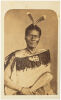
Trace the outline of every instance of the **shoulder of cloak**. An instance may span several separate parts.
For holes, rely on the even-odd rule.
[[[9,63],[11,58],[14,56],[15,56],[15,54],[19,51],[21,50],[17,50],[11,53],[7,56],[5,57],[4,66],[4,71],[5,69]]]

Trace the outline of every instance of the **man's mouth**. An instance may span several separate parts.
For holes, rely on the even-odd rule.
[[[38,43],[36,41],[32,41],[29,43]]]

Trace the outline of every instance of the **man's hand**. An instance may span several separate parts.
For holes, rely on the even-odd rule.
[[[33,94],[30,88],[25,88],[25,87],[20,91],[25,95],[29,95]]]

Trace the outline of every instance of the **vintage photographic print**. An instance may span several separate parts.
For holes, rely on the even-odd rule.
[[[4,66],[5,70],[4,71],[4,75],[5,95],[25,95],[52,95],[57,94],[57,58],[57,48],[58,44],[57,43],[58,27],[57,23],[58,24],[57,16],[55,12],[50,10],[24,10],[16,9],[14,10],[10,10],[6,13],[5,18],[5,38],[5,48],[8,48],[6,49],[5,50],[5,62]],[[51,67],[54,66],[55,66],[55,70]],[[11,52],[10,53],[10,54],[7,53]],[[7,55],[9,56],[6,56]]]
[[[58,16],[56,12],[54,10],[50,9],[20,9],[14,8],[16,9],[10,9],[5,13],[4,20],[4,95],[41,95],[45,96],[46,95],[58,95],[58,58]]]

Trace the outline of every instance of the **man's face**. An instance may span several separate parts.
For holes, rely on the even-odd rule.
[[[28,47],[35,48],[37,46],[40,39],[39,32],[36,30],[33,30],[29,31],[29,32],[27,36],[25,36],[26,42]]]

